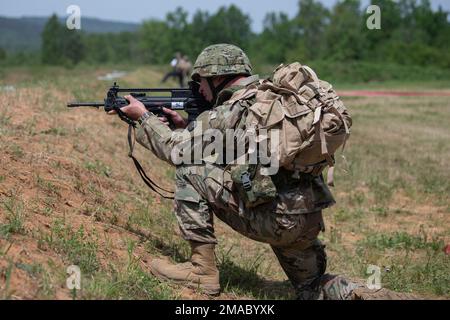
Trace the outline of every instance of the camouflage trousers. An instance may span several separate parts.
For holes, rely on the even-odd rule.
[[[301,214],[281,214],[276,212],[276,208],[283,205],[283,203],[271,203],[260,205],[252,209],[245,210],[236,193],[232,191],[229,178],[220,167],[208,164],[203,165],[185,165],[177,167],[176,174],[175,211],[182,235],[185,240],[207,243],[217,243],[214,231],[213,216],[215,215],[234,230],[247,237],[270,245],[279,261],[281,266],[296,289],[299,298],[306,299],[318,298],[320,280],[326,269],[326,255],[323,246],[317,237],[324,227],[321,211]]]

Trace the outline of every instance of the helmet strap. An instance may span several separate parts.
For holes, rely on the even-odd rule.
[[[212,77],[208,77],[206,78],[212,94],[213,94],[213,98],[212,103],[215,104],[219,92],[223,90],[229,83],[235,79],[236,75],[230,75],[232,76],[227,76],[216,88],[213,83]]]

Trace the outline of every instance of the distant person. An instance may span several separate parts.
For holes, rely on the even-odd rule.
[[[191,72],[192,66],[192,64],[187,55],[184,55],[180,60],[179,58],[176,68],[179,73],[181,73],[181,87],[182,87],[186,86],[185,79],[188,78]]]
[[[178,79],[179,84],[180,88],[184,87],[184,82],[185,74],[180,66],[180,65],[184,67],[184,61],[182,56],[180,52],[175,53],[175,57],[171,60],[170,64],[172,68],[172,70],[165,75],[161,82],[165,83],[169,77],[173,77],[177,79]]]

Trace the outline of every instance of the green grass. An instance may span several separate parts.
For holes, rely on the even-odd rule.
[[[354,209],[346,208],[340,208],[335,212],[334,217],[335,221],[338,222],[354,221],[356,219],[360,219],[364,217],[365,212],[363,209],[359,208]]]
[[[136,208],[129,216],[127,222],[127,228],[130,230],[149,230],[154,237],[146,238],[145,246],[150,253],[157,255],[163,255],[171,257],[176,262],[185,262],[190,256],[190,248],[187,242],[174,233],[174,229],[178,226],[171,202],[164,202],[160,210],[155,212],[153,204],[154,199],[147,195],[147,202],[135,201]]]
[[[101,174],[107,177],[110,177],[112,173],[111,168],[99,160],[94,160],[96,161],[87,161],[84,163],[84,167],[90,171],[94,172],[98,174]]]
[[[376,234],[368,235],[365,240],[360,244],[370,248],[374,248],[379,250],[390,249],[414,250],[421,249],[430,249],[436,251],[443,250],[444,246],[444,242],[442,240],[432,239],[430,242],[425,235],[411,235],[405,232],[396,232],[393,234]]]
[[[100,264],[97,255],[98,245],[96,239],[92,239],[92,235],[86,233],[86,232],[82,226],[75,230],[57,219],[52,226],[49,234],[41,234],[41,238],[39,240],[39,246],[44,248],[48,246],[56,252],[64,255],[67,260],[68,265],[72,264],[79,266],[83,273],[92,274],[100,268]]]
[[[414,235],[408,234],[404,232],[396,232],[392,234],[371,234],[358,243],[357,253],[362,259],[359,264],[362,271],[364,268],[362,261],[367,261],[376,265],[382,265],[386,268],[382,276],[383,285],[393,290],[404,292],[419,292],[425,294],[430,293],[439,296],[450,295],[450,275],[448,272],[450,265],[450,257],[443,252],[444,243],[441,239],[433,238],[429,239],[425,233]]]
[[[147,270],[143,270],[139,261],[134,253],[136,241],[127,240],[128,256],[125,265],[117,264],[110,262],[106,265],[102,265],[97,255],[99,248],[99,238],[91,233],[87,233],[83,227],[75,229],[67,225],[61,220],[57,220],[51,227],[49,234],[41,232],[39,236],[39,246],[43,249],[49,248],[62,256],[65,265],[73,264],[80,267],[82,274],[82,291],[71,292],[72,298],[77,299],[176,299],[178,296],[175,290],[151,276]],[[51,296],[52,291],[50,290],[55,282],[62,281],[62,276],[49,279],[43,274],[40,278],[42,289],[40,295],[45,296]],[[105,247],[101,249],[107,253],[109,249]],[[58,272],[63,275],[63,269]],[[119,205],[115,203],[113,207]]]
[[[32,277],[34,277],[42,271],[42,266],[38,264],[31,264],[21,263],[17,263],[16,262],[15,267],[26,272]]]
[[[177,295],[174,290],[164,283],[160,283],[157,279],[141,268],[139,264],[139,260],[135,257],[133,253],[136,243],[132,241],[128,241],[127,248],[128,255],[126,264],[121,271],[111,263],[106,271],[96,274],[90,280],[86,279],[87,281],[86,285],[82,288],[81,297],[83,299],[143,299],[147,300],[152,299],[176,299]]]
[[[89,182],[87,186],[87,192],[92,196],[93,196],[95,204],[96,203],[100,203],[103,201],[104,195],[102,191],[97,184],[93,182]]]
[[[384,103],[382,99],[364,99],[352,101],[348,103],[354,122],[346,154],[348,166],[348,172],[344,171],[345,165],[338,153],[337,180],[340,190],[352,191],[358,186],[368,186],[371,192],[367,195],[379,204],[387,203],[402,189],[417,196],[430,194],[444,201],[450,190],[450,176],[447,171],[442,170],[443,163],[450,158],[450,149],[447,144],[449,133],[447,127],[450,111],[450,106],[445,98],[432,98],[428,104],[423,103],[429,99],[392,99],[390,103]],[[410,114],[417,114],[417,123],[413,120],[406,117]]]
[[[320,79],[331,82],[338,89],[406,89],[416,90],[425,89],[448,89],[450,86],[450,74],[448,70],[432,66],[433,67],[406,66],[391,63],[387,64],[381,64],[377,62],[334,62],[321,60],[319,61],[303,61],[296,56],[289,59],[288,63],[296,60],[303,64],[307,65],[314,69]],[[269,76],[278,65],[262,65],[254,64],[255,72],[264,77]]]
[[[9,148],[10,151],[14,158],[18,159],[23,158],[24,154],[25,154],[24,151],[21,146],[20,146],[16,144],[12,144]]]
[[[305,64],[313,68],[317,73],[319,78],[339,84],[341,86],[344,84],[364,84],[360,87],[365,87],[369,86],[376,87],[380,85],[380,83],[392,89],[392,84],[399,86],[410,83],[420,88],[424,87],[424,83],[431,82],[434,88],[440,82],[448,85],[441,88],[447,88],[450,81],[450,76],[448,69],[433,67],[407,66],[389,63],[390,64],[384,64],[369,62],[357,62],[335,63],[327,61],[312,61]]]
[[[15,234],[25,234],[25,229],[24,225],[26,216],[24,209],[24,205],[23,201],[14,197],[6,197],[2,198],[0,202],[2,206],[6,211],[6,216],[8,223],[4,224],[0,224],[0,237],[9,238],[10,235]]]
[[[220,278],[221,286],[224,292],[230,295],[247,297],[255,299],[291,299],[295,298],[293,289],[289,282],[285,281],[274,281],[270,280],[273,275],[268,269],[266,263],[267,255],[265,251],[260,251],[255,254],[237,254],[241,251],[238,247],[230,246],[229,248],[221,247],[217,250],[216,254],[218,266],[220,273]]]
[[[450,148],[448,144],[450,133],[448,129],[450,106],[446,98],[403,98],[368,98],[344,99],[348,106],[354,122],[350,139],[345,152],[346,162],[337,154],[337,164],[335,173],[337,206],[325,211],[325,222],[328,226],[326,233],[322,236],[329,252],[329,271],[365,279],[368,265],[388,266],[389,272],[384,272],[382,282],[385,287],[398,291],[414,292],[427,296],[450,297],[448,276],[449,260],[442,251],[443,241],[448,241],[449,229],[448,225],[450,176],[448,170],[441,170],[450,159]],[[417,227],[423,224],[422,231],[418,232]]]
[[[410,257],[406,254],[399,253],[399,258],[392,264],[391,271],[384,275],[383,280],[388,286],[394,290],[404,292],[419,292],[424,294],[431,293],[437,296],[450,296],[450,275],[448,271],[450,264],[450,258],[442,252],[427,250],[420,262],[411,262]]]
[[[9,109],[5,108],[0,111],[0,132],[2,132],[6,131],[6,127],[10,124],[11,117],[12,117],[9,111]]]
[[[37,296],[41,299],[47,299],[45,300],[54,299],[55,297],[55,287],[52,280],[51,274],[46,268],[42,267],[41,268],[37,276],[38,278],[38,291]]]
[[[60,196],[60,189],[56,184],[37,175],[36,178],[36,183],[39,189],[41,190],[49,196],[58,197]]]
[[[411,91],[422,91],[429,90],[433,91],[438,90],[447,90],[450,86],[450,80],[446,80],[431,80],[427,81],[419,80],[406,80],[404,81],[400,80],[378,81],[371,81],[363,83],[358,83],[345,81],[341,82],[335,82],[335,89],[340,90],[388,90]]]
[[[68,133],[67,129],[62,127],[52,127],[52,128],[45,130],[41,131],[40,133],[42,134],[58,136],[66,136]]]
[[[121,270],[111,267],[109,271],[93,275],[92,280],[88,279],[82,282],[85,284],[80,295],[80,299],[98,299],[143,300],[172,300],[177,298],[176,291],[166,284],[161,283],[146,271],[142,270],[136,263],[132,265],[128,265],[125,269]]]
[[[257,290],[258,286],[262,282],[258,274],[258,270],[260,266],[260,261],[261,257],[253,261],[253,263],[244,267],[237,265],[230,256],[230,252],[233,248],[231,247],[227,252],[219,252],[218,257],[218,263],[221,276],[221,286],[225,291],[232,292],[238,295],[241,295],[245,293],[249,293],[253,294],[253,291]]]
[[[37,134],[36,129],[36,125],[37,119],[34,115],[32,118],[27,120],[23,126],[24,131],[28,134],[28,135],[33,136]]]
[[[3,288],[0,288],[0,300],[9,300],[11,297],[10,285],[11,283],[11,276],[14,266],[14,264],[10,259],[6,268],[0,268],[0,277],[6,280]]]

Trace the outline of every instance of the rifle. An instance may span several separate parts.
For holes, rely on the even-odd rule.
[[[104,107],[105,112],[115,110],[121,120],[129,124],[128,135],[128,141],[130,149],[128,156],[131,157],[141,177],[149,188],[164,198],[169,199],[173,199],[173,191],[166,190],[154,182],[147,176],[139,162],[133,155],[134,142],[132,140],[132,131],[136,127],[136,123],[125,114],[120,108],[130,104],[125,98],[118,95],[120,93],[127,92],[132,96],[143,103],[147,110],[158,116],[164,116],[163,107],[173,110],[184,110],[188,115],[188,122],[193,121],[200,113],[213,107],[199,92],[199,84],[195,82],[191,81],[188,88],[182,88],[178,89],[170,88],[120,88],[116,83],[108,90],[107,95],[103,102],[72,102],[67,104],[68,108],[81,107],[93,107],[97,108]],[[171,95],[159,96],[146,95],[146,93],[163,93]],[[171,122],[170,116],[168,117],[169,125]],[[162,193],[170,193],[166,196]]]
[[[69,102],[66,107],[93,107],[97,108],[104,107],[105,112],[115,110],[121,119],[134,127],[136,126],[135,122],[126,116],[120,109],[130,103],[125,98],[118,95],[120,93],[126,92],[144,104],[147,110],[158,116],[164,116],[163,107],[173,110],[180,110],[185,111],[188,115],[188,122],[192,121],[201,113],[212,108],[211,104],[199,93],[199,84],[195,82],[191,81],[188,88],[120,88],[116,83],[108,90],[107,95],[103,102]],[[165,93],[170,95],[164,95],[156,96],[148,95],[145,93]]]

